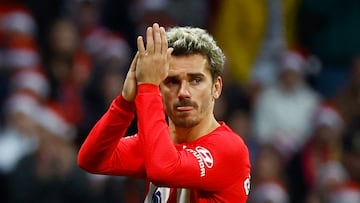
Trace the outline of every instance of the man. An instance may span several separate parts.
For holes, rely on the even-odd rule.
[[[217,122],[213,112],[215,100],[219,98],[222,88],[222,79],[220,75],[224,62],[224,55],[211,36],[203,30],[198,28],[182,27],[172,28],[166,33],[164,28],[155,23],[152,27],[148,27],[146,33],[146,47],[140,35],[137,40],[138,51],[131,65],[124,83],[122,94],[115,98],[109,109],[98,122],[91,131],[80,150],[78,160],[79,166],[89,172],[96,173],[144,178],[148,181],[148,187],[145,202],[191,203],[208,202],[228,202],[245,203],[249,192],[250,182],[250,166],[248,150],[240,136],[235,133],[223,122]],[[134,136],[123,137],[133,118],[135,109],[137,114],[138,124],[138,133]],[[169,119],[167,123],[165,113]]]
[[[278,65],[277,81],[271,85],[264,87],[255,100],[253,108],[253,136],[259,146],[269,145],[274,145],[279,151],[285,160],[290,160],[302,148],[309,138],[313,123],[313,118],[318,107],[321,101],[321,97],[307,83],[305,78],[307,63],[306,59],[298,52],[294,50],[287,50],[282,53],[278,59]]]

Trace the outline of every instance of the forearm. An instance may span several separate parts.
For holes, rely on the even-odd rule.
[[[154,85],[144,84],[138,86],[138,94],[135,101],[138,115],[138,132],[143,149],[145,165],[147,173],[150,178],[154,176],[156,177],[161,174],[165,175],[169,172],[168,169],[175,168],[179,158],[175,147],[170,137],[167,123],[166,123],[164,110],[162,104],[162,100],[159,91],[155,90],[159,87]]]
[[[126,101],[119,95],[112,103],[108,110],[100,119],[95,125],[90,132],[88,136],[81,147],[78,156],[78,163],[81,168],[90,172],[96,173],[103,172],[107,170],[106,168],[113,165],[114,158],[116,155],[116,149],[119,143],[119,141],[125,134],[134,117],[134,104]]]

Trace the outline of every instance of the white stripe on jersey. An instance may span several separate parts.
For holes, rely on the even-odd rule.
[[[190,191],[189,189],[181,188],[182,189],[177,189],[177,202],[180,203],[190,203]]]
[[[149,191],[145,199],[144,203],[167,203],[170,193],[170,188],[164,187],[159,187],[150,182]],[[177,189],[177,203],[190,203],[190,191],[189,189],[181,188],[179,189]]]

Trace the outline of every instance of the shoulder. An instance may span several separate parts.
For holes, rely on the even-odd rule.
[[[212,132],[201,140],[199,140],[198,144],[203,146],[205,147],[210,151],[221,157],[243,158],[249,156],[248,151],[248,149],[245,142],[244,141],[241,136],[236,133],[227,125],[223,122],[221,122],[219,127]],[[233,156],[235,155],[240,155],[238,156]]]
[[[248,176],[250,171],[251,166],[250,161],[249,152],[246,144],[242,138],[223,122],[221,122],[219,127],[208,135],[203,137],[204,139],[199,140],[194,147],[194,152],[198,153],[202,157],[206,158],[202,160],[206,160],[211,164],[213,171],[221,172],[223,175],[223,179],[232,182],[236,179],[241,181],[245,180]]]
[[[212,139],[214,139],[221,143],[228,144],[226,145],[238,147],[241,146],[247,147],[242,137],[231,129],[226,123],[222,122],[220,122],[220,126],[215,130],[211,133],[213,134]]]

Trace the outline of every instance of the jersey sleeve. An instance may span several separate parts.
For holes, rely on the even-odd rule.
[[[244,144],[238,139],[221,141],[222,137],[227,135],[213,135],[214,139],[211,139],[198,145],[181,150],[177,149],[171,139],[168,126],[165,119],[165,114],[158,86],[147,84],[138,85],[138,93],[135,102],[138,115],[138,131],[139,137],[143,150],[145,167],[148,179],[159,186],[195,188],[203,190],[216,191],[235,183],[242,185],[245,180],[249,175],[248,151]]]
[[[141,149],[139,146],[139,141],[138,136],[134,136],[124,137],[127,130],[134,118],[135,107],[134,103],[127,102],[119,95],[112,103],[107,111],[93,127],[79,150],[78,159],[78,165],[83,169],[91,173],[126,176],[137,177],[144,177],[145,174]]]

